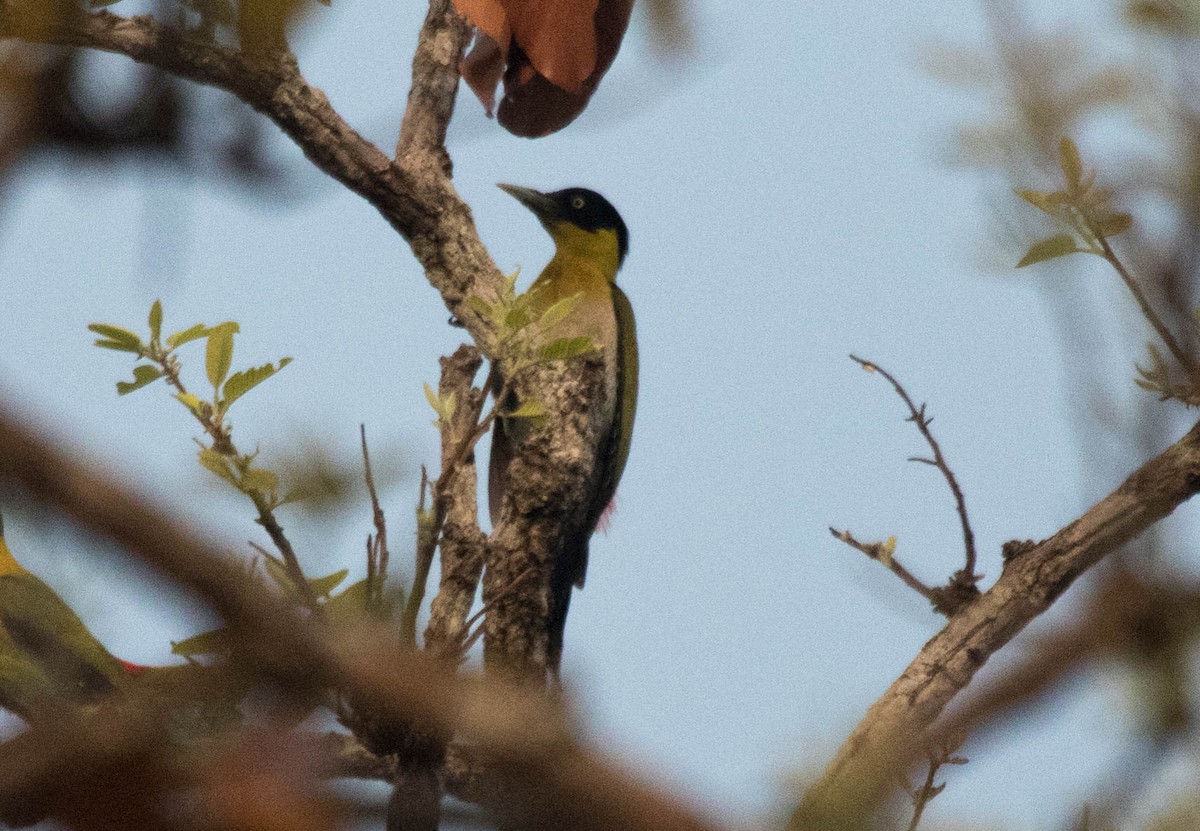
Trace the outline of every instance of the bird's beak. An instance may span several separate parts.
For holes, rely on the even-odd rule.
[[[532,189],[499,182],[498,187],[516,199],[538,217],[544,223],[553,219],[557,211],[557,206],[554,200],[548,195]]]

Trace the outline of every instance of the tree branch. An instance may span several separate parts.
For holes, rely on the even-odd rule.
[[[490,324],[462,302],[471,292],[493,297],[501,277],[478,237],[469,209],[458,197],[450,181],[448,157],[438,143],[452,114],[459,53],[468,35],[449,0],[434,0],[421,33],[402,139],[404,151],[396,163],[350,127],[332,107],[325,95],[305,82],[291,53],[283,52],[249,55],[168,27],[149,16],[125,18],[104,11],[47,19],[39,0],[0,0],[0,37],[39,43],[84,47],[122,54],[180,77],[229,91],[275,122],[317,167],[368,201],[409,242],[426,275],[453,314],[462,321],[486,353],[491,342]]]
[[[477,430],[485,393],[472,385],[481,364],[478,350],[461,345],[451,358],[441,358],[442,373],[438,394],[444,399],[453,393],[458,403],[450,422],[442,426],[442,470],[436,487],[444,491],[445,513],[440,533],[440,549],[441,572],[439,590],[431,605],[429,622],[425,634],[426,647],[436,654],[458,657],[467,638],[467,619],[472,606],[485,560],[486,537],[478,527],[476,498],[477,474],[472,442],[467,456],[458,458],[463,441]]]
[[[320,169],[369,201],[406,240],[451,313],[468,329],[482,353],[495,358],[493,325],[465,300],[471,295],[496,298],[503,278],[480,241],[468,206],[458,196],[451,183],[449,159],[441,145],[452,110],[460,55],[469,33],[449,0],[431,0],[414,59],[413,81],[395,163],[343,121],[320,91],[306,84],[291,53],[282,52],[244,54],[166,27],[150,17],[123,18],[107,12],[68,15],[48,20],[37,0],[0,0],[0,36],[35,42],[86,47],[115,52],[191,80],[228,90],[276,123]],[[520,475],[512,475],[506,519],[495,528],[484,598],[503,597],[489,616],[485,649],[520,673],[533,676],[545,662],[546,589],[551,561],[572,512],[584,503],[602,423],[600,361],[578,360],[523,375],[519,396],[544,403],[548,416],[522,451]],[[536,573],[527,590],[513,593],[512,588],[532,564]]]
[[[416,722],[464,737],[486,763],[506,797],[501,801],[483,801],[487,809],[511,819],[512,829],[569,827],[583,831],[715,831],[715,827],[577,740],[560,718],[554,718],[546,698],[493,680],[467,682],[453,678],[444,663],[399,646],[395,633],[375,628],[340,634],[298,617],[293,608],[273,600],[256,584],[244,578],[244,569],[212,545],[197,538],[155,504],[128,491],[117,477],[75,461],[61,442],[51,442],[24,428],[0,401],[0,481],[10,481],[147,563],[174,583],[206,600],[230,625],[236,653],[257,676],[281,681],[285,690],[297,695],[324,687],[343,689],[357,701],[370,702],[383,718]],[[96,761],[63,735],[62,725],[32,728],[19,741],[0,745],[0,813],[40,788],[57,794],[65,759],[103,767],[109,772],[127,758],[117,749],[100,748]]]
[[[1010,559],[996,584],[951,619],[867,713],[815,785],[806,794],[791,823],[794,829],[858,829],[881,795],[912,760],[923,753],[927,731],[948,704],[967,685],[990,656],[1005,645],[1032,620],[1047,609],[1084,571],[1167,515],[1200,490],[1200,427],[1198,423],[1177,443],[1141,467],[1115,491],[1055,535]]]

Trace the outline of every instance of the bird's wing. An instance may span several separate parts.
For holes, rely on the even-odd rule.
[[[612,287],[614,309],[617,323],[618,363],[618,408],[614,416],[615,422],[614,427],[617,443],[611,477],[611,490],[606,501],[611,500],[625,467],[629,454],[637,404],[639,359],[636,335],[636,325],[632,307],[625,293],[614,283]]]
[[[112,690],[121,675],[119,664],[87,628],[70,607],[48,586],[35,576],[27,573],[0,576],[0,622],[16,644],[28,656],[41,665],[63,694],[71,698],[87,699]]]

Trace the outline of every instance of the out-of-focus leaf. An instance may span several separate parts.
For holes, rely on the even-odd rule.
[[[264,558],[264,567],[267,574],[280,588],[290,593],[294,588],[292,580],[286,567],[280,559],[269,555]]]
[[[596,348],[595,344],[589,336],[577,336],[556,339],[545,345],[539,351],[539,358],[544,361],[567,360],[593,352]]]
[[[322,598],[330,595],[333,590],[344,581],[348,574],[348,569],[342,569],[338,571],[326,576],[314,578],[309,578],[308,582],[314,594],[317,598]]]
[[[539,328],[544,332],[548,331],[561,322],[577,308],[582,297],[582,292],[580,292],[560,300],[550,306],[541,316],[538,322]]]
[[[1034,243],[1018,263],[1016,268],[1020,268],[1030,265],[1084,250],[1079,248],[1073,236],[1066,234],[1061,234]]]
[[[198,397],[190,393],[177,393],[174,397],[183,404],[192,412],[198,416],[202,415],[202,403]]]
[[[248,490],[256,491],[263,494],[272,494],[278,490],[278,478],[276,474],[266,469],[250,467],[243,472],[241,478],[241,486]]]
[[[225,627],[193,636],[178,642],[172,642],[172,654],[183,656],[190,656],[216,654],[228,654],[230,646],[230,636],[228,631]]]
[[[125,395],[147,385],[163,376],[162,370],[155,366],[144,364],[133,367],[134,378],[133,382],[117,382],[116,387],[119,395]]]
[[[1106,237],[1115,236],[1129,229],[1132,224],[1132,216],[1127,213],[1111,213],[1098,218],[1095,223],[1094,230],[1099,236]]]
[[[339,594],[331,597],[323,605],[326,617],[333,625],[359,622],[367,613],[367,606],[370,595],[369,581],[365,578],[352,584]]]
[[[227,375],[232,364],[234,335],[238,330],[238,325],[232,321],[209,328],[207,332],[206,369],[209,381],[215,390],[219,390]]]
[[[533,399],[529,399],[521,403],[519,407],[512,411],[504,414],[506,417],[517,418],[535,418],[544,416],[546,413],[545,407],[539,402]]]
[[[207,327],[202,324],[196,324],[184,330],[169,335],[167,339],[167,345],[173,349],[188,342],[204,337],[207,331]]]
[[[222,399],[223,407],[227,410],[231,404],[247,392],[286,366],[293,360],[289,356],[280,360],[277,366],[270,363],[235,373],[225,382],[222,392]]]
[[[152,342],[158,342],[161,336],[162,314],[162,306],[160,301],[156,299],[151,307],[148,318],[148,321]]]
[[[127,329],[110,324],[94,323],[86,327],[91,331],[102,336],[104,340],[97,340],[96,345],[120,351],[126,351],[141,354],[143,347],[140,337],[135,333]]]
[[[1060,191],[1046,192],[1029,189],[1019,189],[1014,192],[1027,202],[1048,214],[1053,215],[1064,205],[1069,203],[1070,199],[1066,193]]]
[[[202,448],[197,455],[201,465],[219,477],[236,486],[238,485],[237,477],[231,469],[228,461],[224,455],[210,448]]]
[[[1082,162],[1077,147],[1070,138],[1064,137],[1060,142],[1060,165],[1071,192],[1081,191],[1083,169]]]

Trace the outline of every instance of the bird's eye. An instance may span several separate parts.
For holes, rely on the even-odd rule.
[[[585,206],[585,199],[581,196],[577,196],[572,199],[571,205],[574,209],[579,210],[583,209]]]

